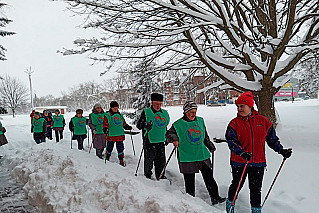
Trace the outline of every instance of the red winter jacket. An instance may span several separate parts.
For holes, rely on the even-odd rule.
[[[258,112],[254,110],[249,116],[244,117],[239,115],[230,122],[226,131],[226,138],[229,147],[231,151],[231,165],[236,166],[244,166],[246,161],[239,155],[244,152],[248,152],[252,153],[252,159],[250,160],[248,165],[253,166],[259,166],[263,167],[266,166],[265,147],[265,142],[267,142],[268,146],[277,152],[280,152],[283,148],[280,143],[272,124],[267,118],[263,116],[258,114]]]

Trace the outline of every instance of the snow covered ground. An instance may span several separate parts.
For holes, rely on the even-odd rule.
[[[167,168],[167,175],[172,182],[171,186],[168,180],[155,181],[144,178],[143,173],[143,159],[137,177],[134,176],[136,167],[141,149],[141,134],[133,136],[136,153],[135,157],[133,153],[130,137],[126,135],[125,148],[125,158],[127,165],[124,169],[119,165],[115,149],[110,162],[105,163],[95,156],[95,150],[89,154],[86,140],[85,145],[86,151],[80,151],[76,149],[76,141],[73,142],[73,149],[70,149],[70,134],[68,130],[64,132],[65,137],[59,144],[52,140],[37,146],[33,140],[30,131],[30,119],[28,115],[20,115],[15,118],[8,116],[3,116],[1,122],[7,129],[7,137],[10,143],[0,148],[0,154],[5,156],[3,164],[9,167],[14,177],[20,182],[24,184],[24,190],[29,200],[29,203],[38,207],[40,212],[81,212],[85,213],[102,212],[212,212],[224,212],[224,204],[211,206],[209,197],[200,174],[196,175],[196,197],[194,198],[185,193],[182,176],[179,172],[176,158],[173,157]],[[318,131],[319,109],[319,100],[306,100],[308,101],[290,103],[290,102],[275,103],[280,117],[280,124],[276,130],[284,147],[293,147],[293,156],[287,160],[269,197],[263,209],[264,213],[296,213],[313,212],[319,197],[318,169],[319,155]],[[210,137],[224,137],[225,129],[228,123],[236,114],[236,105],[228,105],[224,107],[213,107],[199,106],[198,115],[204,117]],[[229,151],[226,143],[216,144],[217,149],[215,156],[214,174],[222,196],[226,196],[231,177],[229,162]],[[262,196],[264,198],[277,171],[282,161],[282,156],[267,148],[268,167],[265,173]],[[248,187],[247,182],[240,193],[236,206],[236,212],[243,213],[250,211]],[[168,107],[172,123],[182,115],[182,107]],[[170,144],[166,150],[167,158],[173,148]],[[66,116],[67,123],[74,114],[69,112]]]

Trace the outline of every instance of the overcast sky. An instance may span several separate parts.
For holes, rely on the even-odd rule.
[[[103,64],[91,66],[92,61],[84,55],[63,56],[57,53],[57,50],[63,50],[63,47],[69,48],[73,47],[73,40],[80,38],[87,38],[95,36],[98,37],[98,32],[85,30],[79,27],[82,22],[81,17],[72,17],[73,13],[67,10],[65,3],[57,2],[52,2],[48,0],[5,0],[4,2],[8,4],[4,12],[7,17],[14,21],[6,27],[6,30],[16,32],[16,35],[7,37],[1,39],[1,43],[7,50],[7,61],[0,62],[0,75],[7,74],[18,77],[29,86],[28,80],[28,76],[25,72],[30,66],[34,72],[32,76],[33,89],[37,96],[42,96],[51,94],[57,97],[61,95],[61,91],[65,91],[70,87],[79,83],[91,80],[100,82],[113,76],[107,74],[102,77],[99,76],[100,72],[104,70]]]

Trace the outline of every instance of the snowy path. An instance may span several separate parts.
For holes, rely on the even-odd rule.
[[[65,137],[59,144],[52,141],[39,145],[35,144],[29,131],[29,116],[18,116],[15,120],[5,115],[2,123],[7,127],[9,144],[0,148],[0,153],[5,153],[7,159],[5,163],[12,169],[12,174],[25,185],[24,190],[27,194],[30,203],[39,207],[44,212],[217,212],[223,212],[224,205],[210,206],[209,197],[200,174],[196,176],[196,199],[184,193],[183,178],[178,169],[176,158],[173,157],[167,169],[167,175],[173,181],[171,186],[167,180],[160,181],[148,180],[143,177],[143,166],[140,167],[138,177],[134,176],[136,166],[141,149],[141,135],[133,136],[137,156],[133,156],[130,137],[127,136],[125,144],[125,159],[128,165],[124,168],[119,166],[115,149],[110,161],[106,164],[95,156],[94,151],[90,154],[86,151],[80,151],[76,149],[70,149],[70,133],[65,130]],[[277,104],[282,124],[278,128],[278,134],[285,147],[293,147],[294,151],[292,158],[287,161],[270,196],[265,205],[263,212],[278,213],[294,213],[311,212],[319,197],[319,186],[317,181],[319,156],[315,153],[319,152],[318,143],[319,134],[316,129],[318,125],[319,115],[319,101],[309,101],[300,103],[281,103]],[[223,137],[226,125],[236,114],[236,107],[231,105],[224,107],[210,107],[200,106],[198,114],[204,117],[210,137]],[[222,196],[226,196],[231,177],[229,162],[229,151],[226,143],[216,144],[215,165],[214,174]],[[265,173],[262,197],[264,198],[282,160],[282,157],[267,148],[268,167]],[[239,196],[236,207],[237,212],[241,213],[250,212],[248,187],[246,183]],[[173,121],[180,117],[182,112],[181,107],[168,108]],[[172,145],[166,148],[167,158],[172,149]],[[68,114],[66,120],[68,121],[73,114]],[[72,147],[76,147],[75,141]]]

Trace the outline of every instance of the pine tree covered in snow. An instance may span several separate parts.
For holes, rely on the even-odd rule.
[[[308,94],[306,95],[313,95],[317,93],[319,89],[319,55],[315,55],[314,57],[309,58],[309,59],[302,62],[300,66],[300,71],[297,73],[298,77],[301,81],[300,88]]]
[[[133,88],[138,94],[137,96],[133,98],[133,102],[132,106],[135,110],[135,112],[129,116],[134,119],[134,123],[136,123],[142,111],[150,106],[151,99],[151,95],[153,92],[157,92],[161,89],[160,88],[159,82],[156,82],[155,78],[158,76],[156,71],[153,70],[155,66],[155,64],[154,63],[150,64],[149,65],[147,60],[143,60],[141,63],[136,65],[130,72],[131,77],[133,82],[134,82]]]
[[[12,21],[6,18],[7,17],[0,16],[0,36],[3,37],[9,36],[14,34],[16,33],[10,32],[3,30],[1,29],[3,28]],[[6,60],[5,53],[6,49],[0,44],[0,60]],[[6,4],[1,2],[0,3],[0,13],[1,15],[1,10],[3,10],[3,7],[7,5]]]

